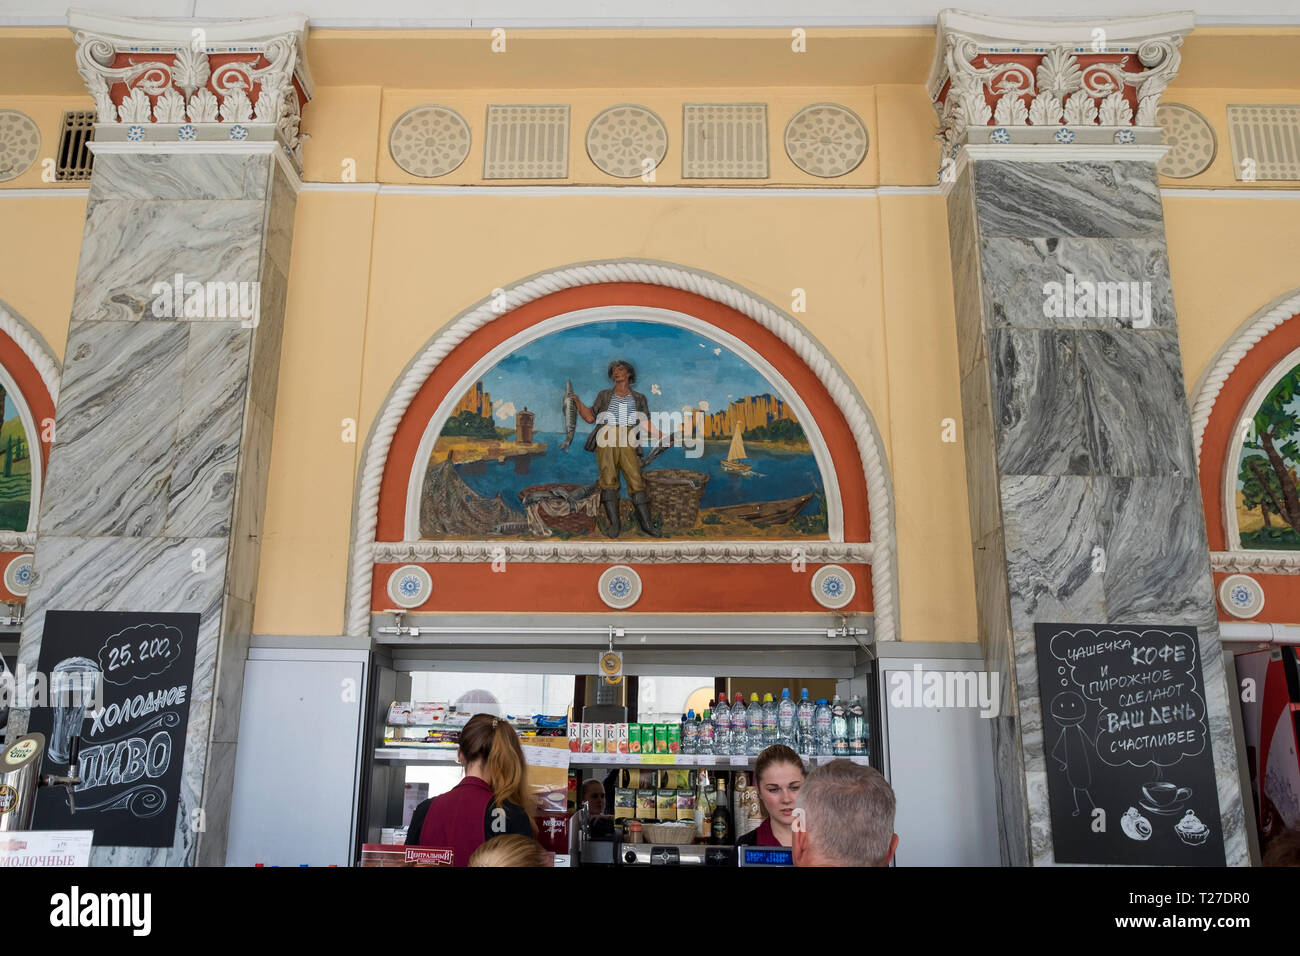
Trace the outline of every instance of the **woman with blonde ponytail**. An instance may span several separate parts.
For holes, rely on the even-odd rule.
[[[508,721],[486,714],[477,714],[461,730],[457,759],[465,768],[465,778],[452,790],[423,802],[415,808],[408,831],[407,845],[451,847],[455,866],[467,866],[474,851],[487,840],[507,833],[533,838],[536,827],[531,818],[532,800],[527,784],[525,763],[518,737]]]

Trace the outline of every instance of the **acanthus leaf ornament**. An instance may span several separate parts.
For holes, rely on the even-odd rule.
[[[1065,101],[1064,108],[1065,120],[1067,125],[1075,126],[1096,125],[1098,113],[1094,99],[1087,90],[1081,89],[1075,92]]]
[[[220,121],[227,123],[248,123],[252,117],[252,104],[244,90],[238,87],[230,89],[221,100]]]
[[[1029,109],[1029,122],[1035,126],[1049,126],[1059,124],[1063,114],[1062,101],[1050,93],[1044,92],[1035,98]]]
[[[1050,94],[1059,101],[1063,99],[1082,85],[1082,75],[1076,57],[1060,45],[1048,51],[1039,65],[1036,72],[1037,85],[1041,94]]]
[[[1023,101],[1021,91],[1013,89],[1004,93],[999,99],[994,114],[995,119],[999,125],[1005,126],[1016,125],[1026,125],[1029,116],[1029,112]]]
[[[186,122],[185,100],[181,93],[174,89],[169,89],[160,95],[154,105],[153,110],[154,120],[159,123],[180,124]]]
[[[148,95],[143,88],[136,87],[124,98],[118,108],[118,119],[124,123],[144,123],[150,120],[152,112],[152,105]]]
[[[1099,113],[1100,124],[1104,126],[1126,126],[1131,125],[1133,117],[1133,111],[1124,96],[1123,92],[1118,90],[1109,94],[1101,101]]]
[[[196,123],[216,123],[218,115],[218,103],[215,95],[209,90],[205,88],[198,91],[190,100],[188,110],[189,121]]]

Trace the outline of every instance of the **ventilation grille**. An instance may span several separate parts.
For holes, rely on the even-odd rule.
[[[528,179],[567,178],[569,107],[565,105],[489,105],[485,140],[484,179]]]
[[[64,112],[59,140],[55,180],[61,182],[90,180],[94,157],[87,145],[93,140],[95,117],[95,110]]]
[[[768,177],[767,111],[765,103],[735,103],[731,104],[684,104],[683,178],[737,178],[764,179]]]
[[[1262,180],[1300,180],[1300,105],[1229,105],[1227,109],[1230,138],[1236,178],[1241,181]]]

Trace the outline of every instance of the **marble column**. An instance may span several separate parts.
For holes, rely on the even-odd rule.
[[[47,609],[198,612],[200,623],[174,844],[165,849],[98,847],[91,857],[95,865],[224,865],[244,666],[252,622],[297,184],[297,118],[311,86],[301,54],[306,18],[201,23],[123,20],[73,15],[78,65],[99,110],[94,167],[34,561],[36,573],[22,634],[20,661],[35,669]],[[219,283],[228,295],[225,306],[205,294]],[[237,53],[209,67],[208,52]],[[169,302],[165,285],[185,291]],[[225,82],[212,83],[213,71],[225,71]],[[210,47],[192,42],[206,33]]]
[[[1153,119],[1157,97],[1176,72],[1181,39],[1192,24],[1178,16],[1062,24],[1045,21],[999,21],[945,12],[930,86],[941,120],[959,351],[967,469],[980,631],[989,669],[1003,674],[1003,698],[994,729],[1003,861],[1015,865],[1054,863],[1033,624],[1037,622],[1177,624],[1198,626],[1220,815],[1229,865],[1248,863],[1239,780],[1202,508],[1197,479],[1155,163],[1163,151]],[[1084,282],[1133,283],[1150,308],[1100,309],[1075,317],[1049,303],[1055,286]]]

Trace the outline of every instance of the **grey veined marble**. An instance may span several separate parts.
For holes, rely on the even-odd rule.
[[[1138,162],[1091,163],[1059,163],[980,161],[975,163],[975,190],[977,215],[981,237],[1041,238],[1046,237],[1141,237],[1164,238],[1164,223],[1155,169],[1151,164]]]

